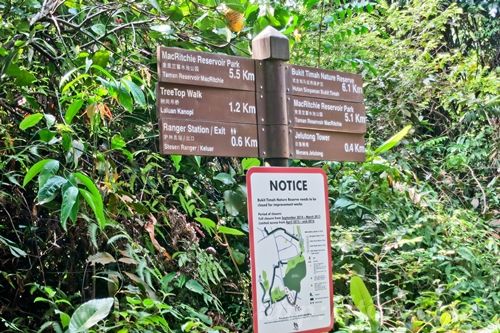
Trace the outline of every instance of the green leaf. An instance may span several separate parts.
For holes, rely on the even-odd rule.
[[[79,188],[79,192],[91,208],[95,215],[95,216],[100,228],[103,229],[105,228],[107,224],[102,206],[102,201],[99,205],[99,201],[96,199],[94,197],[89,191]]]
[[[136,85],[133,81],[125,79],[122,79],[122,83],[126,86],[132,95],[134,99],[135,102],[141,106],[145,106],[146,102],[144,94],[140,87]]]
[[[78,198],[78,192],[79,194],[78,188],[74,186],[69,186],[63,193],[63,197],[61,207],[61,214],[60,221],[61,219],[61,224],[64,230],[67,230],[66,225],[67,220],[72,214],[73,208]]]
[[[46,164],[50,162],[55,163],[57,164],[57,168],[59,166],[59,162],[57,160],[49,159],[45,159],[36,163],[29,169],[24,178],[23,183],[23,187],[27,185],[34,177],[40,173]]]
[[[128,112],[132,113],[133,111],[133,101],[131,96],[127,90],[122,86],[121,85],[118,89],[118,101]]]
[[[465,247],[461,247],[457,249],[457,253],[464,259],[472,263],[475,262],[475,257],[474,255],[469,248]]]
[[[408,133],[412,127],[411,125],[406,125],[402,130],[391,137],[375,150],[374,154],[377,155],[385,152],[389,150],[400,142]]]
[[[44,116],[42,113],[34,113],[36,114],[32,114],[24,118],[19,125],[19,128],[24,131],[25,130],[36,125]]]
[[[174,166],[177,172],[179,171],[181,167],[182,155],[170,155],[170,158],[173,163]]]
[[[219,232],[225,234],[237,236],[244,236],[245,234],[241,231],[237,229],[232,228],[223,226],[219,226],[218,229]]]
[[[31,72],[27,70],[21,68],[15,64],[10,64],[6,70],[6,74],[16,79],[14,83],[18,86],[27,86],[31,85],[35,80],[36,82],[36,76]]]
[[[261,164],[259,159],[255,158],[244,158],[242,161],[242,165],[243,171],[250,169],[251,167],[260,166]]]
[[[124,148],[126,147],[126,143],[124,139],[119,134],[115,134],[112,138],[111,143],[111,148],[119,150]]]
[[[50,160],[49,162],[44,165],[42,169],[38,178],[38,181],[39,189],[41,189],[49,178],[56,174],[59,168],[59,161],[55,160]]]
[[[233,177],[230,174],[226,173],[219,173],[212,179],[221,181],[223,184],[227,185],[231,185],[235,183],[235,181]]]
[[[51,201],[56,197],[57,193],[57,192],[61,187],[62,186],[67,183],[67,179],[60,176],[53,176],[46,181],[42,188],[41,187],[38,193],[38,200],[39,204],[42,204],[47,203]]]
[[[83,100],[79,99],[76,99],[78,100],[73,101],[68,108],[65,115],[65,121],[68,123],[66,124],[71,124],[74,117],[76,115],[83,105]]]
[[[94,197],[99,198],[102,200],[101,195],[97,187],[95,186],[94,181],[84,174],[80,172],[77,172],[73,174],[74,177],[87,187],[87,188]]]
[[[91,30],[95,32],[98,36],[103,36],[106,32],[106,27],[105,25],[101,23],[98,23],[91,26]]]
[[[350,293],[354,303],[357,308],[364,314],[369,318],[370,322],[376,322],[375,317],[376,311],[371,296],[366,287],[363,281],[360,277],[356,276],[352,276],[350,283]]]
[[[114,302],[114,298],[109,298],[97,299],[86,302],[79,306],[75,311],[71,317],[69,324],[68,333],[84,332],[95,325],[101,320],[107,317],[110,312],[112,306]]]
[[[450,313],[449,312],[445,312],[441,314],[440,319],[440,325],[444,327],[451,323],[452,319],[452,317]]]
[[[38,136],[39,135],[41,141],[48,143],[55,137],[56,133],[57,132],[53,132],[47,129],[43,129],[38,132]]]
[[[60,323],[61,322],[63,328],[69,327],[68,326],[70,322],[71,318],[67,313],[61,311],[62,312],[59,312]]]
[[[243,193],[239,191],[228,190],[224,192],[224,199],[225,207],[227,211],[230,215],[235,216],[239,215],[239,213],[243,211],[245,207],[246,199]]]
[[[195,220],[200,223],[207,232],[211,235],[214,233],[217,225],[216,224],[214,221],[208,218],[197,217]]]
[[[97,221],[101,229],[103,229],[106,227],[107,223],[104,213],[103,204],[103,200],[101,195],[98,189],[90,178],[82,173],[78,172],[73,174],[76,179],[86,186],[88,190],[80,189],[80,193],[84,198],[94,212]]]
[[[95,66],[100,66],[101,68],[105,68],[107,65],[109,60],[110,54],[110,52],[106,50],[100,50],[96,52],[95,52],[92,58],[92,64],[97,65]]]
[[[229,250],[236,263],[239,265],[243,265],[245,261],[246,257],[245,254],[244,254],[237,250],[232,250],[234,249],[229,248]]]
[[[188,281],[185,286],[188,290],[195,292],[195,293],[204,294],[205,292],[203,286],[197,281],[192,279]]]

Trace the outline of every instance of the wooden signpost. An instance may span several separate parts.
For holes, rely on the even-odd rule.
[[[363,161],[365,157],[365,143],[366,119],[361,76],[353,74],[289,64],[289,40],[272,27],[268,27],[252,40],[253,59],[163,47],[158,48],[158,62],[157,111],[160,133],[160,152],[167,154],[249,157],[262,157],[271,165],[287,167],[290,159],[350,161]],[[333,327],[333,296],[328,199],[326,176],[320,168],[251,168],[247,175],[250,240],[252,263],[252,288],[254,329],[255,333],[294,332],[322,333]]]
[[[353,74],[309,67],[290,65],[285,62],[289,59],[288,39],[273,28],[268,27],[253,40],[253,59],[185,50],[167,47],[159,47],[157,52],[159,81],[157,88],[157,110],[160,132],[160,149],[163,154],[251,157],[265,158],[272,165],[288,166],[288,159],[363,161],[365,157],[364,136],[366,129],[366,118],[363,97],[361,76]]]

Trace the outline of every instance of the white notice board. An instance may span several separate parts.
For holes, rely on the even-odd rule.
[[[259,167],[250,169],[247,174],[248,206],[252,278],[252,289],[254,333],[318,332],[328,332],[333,326],[333,293],[328,196],[325,173],[322,169],[312,168]]]

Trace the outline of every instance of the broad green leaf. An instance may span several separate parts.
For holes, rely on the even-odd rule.
[[[342,198],[337,199],[334,204],[334,209],[341,209],[346,208],[355,204],[350,200],[344,197],[340,197]]]
[[[66,124],[71,124],[74,117],[76,115],[83,105],[83,100],[79,99],[77,99],[71,103],[65,115],[65,121],[68,123]]]
[[[51,201],[56,197],[58,189],[59,190],[66,182],[67,184],[67,179],[60,176],[53,176],[46,181],[42,188],[41,187],[38,193],[38,200],[39,204],[43,204]]]
[[[261,164],[259,159],[255,158],[244,158],[242,161],[242,165],[243,171],[245,171],[255,166],[260,166]]]
[[[59,162],[57,160],[49,159],[45,159],[40,161],[39,161],[32,166],[28,171],[25,176],[23,182],[23,187],[27,185],[35,176],[39,174],[46,164],[50,162],[55,163],[57,163],[57,166],[59,166]]]
[[[55,160],[51,160],[43,166],[39,176],[38,181],[39,189],[41,189],[49,178],[56,174],[59,169],[59,161]]]
[[[27,70],[21,68],[15,64],[11,63],[8,67],[6,71],[6,74],[16,79],[14,83],[18,86],[27,86],[31,85],[35,80],[36,82],[36,76],[31,72]]]
[[[106,32],[106,27],[105,25],[101,23],[98,23],[91,26],[91,30],[95,32],[98,36],[103,36]]]
[[[212,179],[216,180],[221,181],[223,184],[228,185],[234,184],[235,182],[234,178],[229,174],[227,173],[219,173]]]
[[[133,81],[125,79],[122,79],[122,83],[126,86],[132,95],[134,99],[135,102],[141,106],[145,106],[146,102],[144,94],[140,87],[136,85]]]
[[[412,127],[411,125],[406,125],[402,130],[391,137],[375,150],[375,155],[377,155],[385,152],[389,150],[400,142],[408,133]]]
[[[98,223],[101,229],[104,229],[107,223],[104,213],[103,204],[103,200],[101,195],[98,189],[90,178],[82,173],[78,172],[73,174],[75,178],[87,187],[88,191],[80,188],[80,193],[84,198],[94,212]]]
[[[244,254],[237,250],[232,250],[234,249],[229,248],[229,250],[232,256],[238,265],[243,265],[245,261],[246,257],[245,254]]]
[[[127,90],[122,86],[118,88],[118,101],[128,112],[132,113],[133,111],[133,101],[131,96]]]
[[[114,302],[114,298],[109,298],[97,299],[85,302],[77,308],[71,317],[69,324],[68,333],[84,332],[95,325],[101,320],[107,317],[110,312],[112,306]]]
[[[96,52],[95,52],[92,58],[92,64],[105,68],[107,65],[109,60],[110,54],[110,52],[106,50],[100,50]]]
[[[63,193],[63,197],[61,207],[61,224],[64,230],[67,230],[66,225],[67,220],[70,216],[72,214],[73,208],[76,203],[78,199],[78,192],[79,194],[78,188],[74,186],[71,186],[65,189]]]
[[[25,130],[36,125],[44,116],[42,113],[34,113],[36,114],[32,114],[24,118],[19,125],[19,128],[24,131]]]
[[[218,226],[218,232],[225,234],[237,236],[244,236],[245,234],[241,231],[240,230],[224,226]]]
[[[116,134],[112,137],[111,144],[111,148],[119,150],[124,148],[126,147],[126,143],[122,136],[118,134]]]
[[[375,319],[376,311],[371,296],[366,287],[362,279],[357,276],[352,276],[350,283],[350,293],[353,301],[356,307],[364,314],[368,317],[371,322],[375,322],[376,318]]]
[[[61,311],[59,314],[60,321],[62,325],[63,329],[69,326],[69,325],[71,318],[67,313]]]
[[[237,191],[230,190],[226,190],[224,193],[224,199],[225,207],[228,213],[233,216],[237,216],[238,215],[245,210],[246,199],[244,195],[241,190]]]
[[[44,114],[44,116],[47,126],[47,128],[49,128],[53,126],[55,124],[56,120],[55,116],[54,116],[50,114]]]
[[[191,291],[201,294],[205,293],[203,286],[197,281],[192,279],[186,283],[185,287]]]
[[[452,319],[452,317],[450,313],[449,312],[445,312],[441,314],[440,319],[440,323],[442,327],[446,326],[451,323]]]
[[[181,167],[182,155],[170,155],[170,158],[173,163],[174,166],[177,172],[179,171]]]
[[[50,143],[55,136],[56,134],[56,132],[51,131],[48,129],[43,129],[37,132],[40,138],[40,140],[46,143]]]
[[[464,259],[472,263],[475,262],[475,257],[474,255],[469,248],[465,247],[461,247],[457,249],[457,253]]]
[[[94,181],[84,174],[80,172],[77,172],[72,175],[76,178],[76,179],[86,186],[87,188],[94,197],[99,198],[102,200],[101,195],[98,189],[94,183]]]
[[[79,192],[91,208],[95,215],[95,216],[100,228],[103,229],[105,228],[107,224],[102,206],[102,201],[99,205],[99,201],[95,199],[93,195],[88,191],[80,188]]]
[[[195,220],[200,223],[207,232],[211,235],[215,232],[216,226],[217,226],[215,222],[208,218],[197,217]]]

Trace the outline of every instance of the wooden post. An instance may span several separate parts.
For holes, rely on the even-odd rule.
[[[263,158],[272,166],[288,166],[288,159],[290,155],[286,95],[286,80],[285,61],[289,61],[289,42],[288,38],[271,26],[268,26],[252,40],[252,45],[253,53],[252,58],[256,60],[256,96],[257,118],[259,145],[259,156]]]

